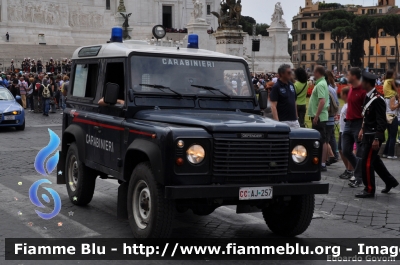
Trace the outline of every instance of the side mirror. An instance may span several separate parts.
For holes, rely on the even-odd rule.
[[[105,89],[104,98],[104,102],[110,105],[114,105],[117,103],[119,92],[119,85],[114,83],[107,83]]]
[[[15,98],[17,101],[20,100],[21,100],[21,98],[18,94]]]
[[[258,99],[259,101],[260,109],[267,109],[268,105],[268,91],[266,90],[259,90],[259,99]]]

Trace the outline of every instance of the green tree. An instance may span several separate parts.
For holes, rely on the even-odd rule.
[[[257,24],[256,27],[256,35],[268,36],[268,34],[267,30],[269,27],[269,25],[264,23],[260,23],[262,24]]]
[[[257,24],[255,19],[251,17],[247,16],[242,16],[240,21],[240,25],[242,25],[242,27],[243,31],[248,33],[251,36],[253,32],[253,25],[256,24],[256,30],[256,35],[268,36],[268,34],[267,30],[269,27],[269,25],[264,23]]]
[[[379,18],[375,20],[375,24],[377,28],[382,29],[389,35],[393,37],[395,40],[396,54],[395,58],[396,64],[396,70],[398,70],[399,58],[399,51],[398,36],[400,33],[400,15],[394,14],[389,14],[391,15],[386,15]]]
[[[249,33],[247,34],[252,35],[253,29],[253,25],[257,23],[256,22],[254,18],[247,16],[242,16],[240,20],[240,24],[242,27],[243,31]]]
[[[364,45],[364,41],[365,41],[362,37],[358,36],[354,36],[352,39],[352,43],[350,51],[350,64],[352,65],[350,66],[363,68],[363,59],[365,54]]]
[[[353,34],[354,27],[352,23],[355,17],[353,13],[343,10],[335,10],[324,13],[317,21],[315,27],[319,29],[324,32],[331,32],[331,38],[335,45],[336,53],[336,59],[335,63],[338,68],[341,63],[341,59],[339,55],[339,51],[343,44],[344,40]]]
[[[378,32],[376,22],[376,18],[369,15],[364,15],[360,16],[357,16],[354,20],[354,29],[352,38],[361,39],[364,41],[368,41],[369,43],[368,56],[368,64],[367,64],[369,67],[370,63],[371,55],[369,51],[371,50],[371,40],[372,38],[376,38]],[[364,46],[362,43],[363,47],[363,51],[364,50]],[[361,47],[356,47],[359,48]]]

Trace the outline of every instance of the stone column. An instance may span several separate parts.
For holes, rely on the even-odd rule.
[[[199,48],[202,49],[209,49],[210,37],[207,31],[209,28],[209,23],[208,25],[205,18],[206,12],[205,5],[205,0],[197,0],[202,6],[201,10],[200,8],[196,9],[196,5],[192,10],[191,18],[190,20],[186,27],[188,30],[188,34],[197,34],[199,37]],[[195,10],[200,11],[201,15],[195,16]],[[186,36],[183,43],[187,44],[187,37]],[[195,4],[195,0],[193,0],[193,4]]]
[[[272,39],[272,41],[270,49],[274,50],[272,63],[273,61],[273,70],[276,71],[282,63],[283,64],[288,64],[292,66],[293,67],[290,56],[288,52],[288,42],[289,34],[288,36],[289,28],[285,27],[273,27],[268,29],[269,34]]]
[[[209,49],[209,40],[210,38],[208,33],[207,32],[209,26],[206,22],[202,21],[198,21],[196,22],[190,22],[186,27],[188,30],[188,34],[197,34],[199,37],[199,48],[202,49]]]
[[[216,39],[216,51],[222,53],[231,55],[236,56],[243,57],[243,39],[245,34],[244,33],[240,28],[240,30],[232,29],[229,29],[225,30],[218,30],[214,34],[214,35]]]

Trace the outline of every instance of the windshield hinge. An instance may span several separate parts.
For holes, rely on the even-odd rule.
[[[156,107],[155,105],[154,110],[162,110],[157,106]]]
[[[242,113],[240,109],[236,109],[237,114],[238,113]]]

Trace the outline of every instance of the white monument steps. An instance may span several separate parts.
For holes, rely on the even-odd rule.
[[[43,63],[50,60],[51,56],[54,60],[60,60],[63,58],[71,58],[73,53],[79,46],[67,45],[43,45],[21,44],[14,43],[8,42],[10,43],[0,43],[0,63],[2,64],[0,67],[3,71],[3,67],[9,67],[12,58],[14,62],[17,69],[21,65],[17,63],[25,58],[29,58],[37,60],[41,58]]]

